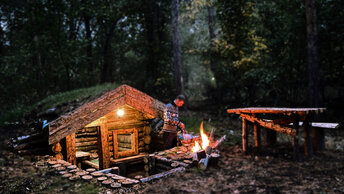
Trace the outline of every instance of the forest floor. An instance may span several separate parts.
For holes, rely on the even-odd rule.
[[[320,152],[316,152],[313,158],[309,159],[303,158],[301,162],[293,162],[291,145],[288,139],[279,138],[279,146],[269,147],[263,147],[262,151],[251,150],[247,155],[242,153],[240,144],[240,123],[232,123],[228,117],[222,120],[212,121],[208,119],[208,125],[216,128],[218,137],[224,134],[228,135],[226,143],[220,146],[221,158],[217,167],[211,167],[204,171],[194,167],[183,172],[151,183],[139,184],[131,188],[126,188],[115,190],[99,186],[95,183],[80,181],[72,182],[63,178],[47,166],[38,165],[42,158],[37,156],[29,157],[21,157],[10,151],[7,147],[9,138],[21,134],[25,127],[18,125],[12,125],[0,128],[0,193],[162,193],[276,193],[318,193],[322,192],[331,193],[344,193],[344,158],[343,143],[344,135],[343,130],[335,130],[326,137],[326,145],[330,148]],[[189,117],[198,116],[190,113]]]

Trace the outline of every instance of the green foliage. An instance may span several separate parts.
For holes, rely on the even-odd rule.
[[[32,105],[28,104],[20,104],[6,111],[1,112],[0,118],[0,125],[7,121],[13,121],[26,113],[31,111],[36,108],[36,112],[38,106],[40,111],[43,111],[61,104],[70,102],[77,101],[91,97],[98,96],[106,92],[117,88],[120,84],[115,84],[105,83],[107,84],[97,85],[92,87],[86,88],[82,88],[69,91],[63,92],[48,96],[48,97]]]
[[[202,121],[203,120],[199,117],[181,117],[180,119],[185,125],[187,131],[190,132],[194,132],[196,134],[200,133],[200,125]]]
[[[104,0],[74,1],[31,1],[17,0],[0,2],[0,91],[0,109],[9,111],[1,113],[1,121],[8,120],[29,109],[25,104],[34,104],[48,96],[79,88],[87,88],[102,83],[125,83],[144,91],[164,102],[169,102],[176,94],[172,65],[171,26],[171,1],[151,0],[144,1],[130,0],[108,1]],[[306,58],[306,20],[304,2],[300,0],[291,1],[279,0],[268,1],[240,0],[187,0],[181,1],[180,16],[184,82],[190,108],[203,108],[205,103],[215,111],[224,106],[236,107],[243,106],[308,106],[308,70]],[[344,4],[342,0],[317,0],[319,61],[325,90],[325,106],[338,110],[344,107],[342,99],[344,95],[343,40],[344,29],[342,23]],[[216,13],[214,29],[216,37],[212,44],[209,37],[208,6],[213,6]]]

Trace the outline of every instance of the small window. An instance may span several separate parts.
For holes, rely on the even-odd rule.
[[[134,129],[130,129],[114,130],[113,132],[114,158],[119,158],[128,156],[137,155],[138,153],[138,134],[137,130],[133,128]]]

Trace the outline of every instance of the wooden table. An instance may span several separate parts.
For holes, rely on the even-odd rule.
[[[298,135],[299,127],[299,121],[303,121],[304,135],[305,140],[304,147],[304,152],[307,157],[311,157],[313,154],[313,150],[311,133],[311,121],[314,115],[322,112],[326,110],[325,108],[282,108],[260,107],[249,107],[247,108],[228,109],[227,112],[230,114],[238,114],[242,119],[242,147],[244,152],[247,153],[248,144],[247,121],[253,123],[254,134],[255,142],[255,147],[260,148],[261,143],[260,132],[260,127],[263,127],[267,129],[266,138],[267,144],[272,144],[276,143],[276,132],[284,133],[292,137],[292,142],[294,153],[294,158],[299,161],[299,154],[298,145],[299,133]],[[317,134],[316,132],[312,134],[319,137],[313,139],[314,144],[321,143],[321,134]],[[289,123],[292,123],[292,127],[290,127]],[[274,119],[271,120],[270,121],[269,117]]]

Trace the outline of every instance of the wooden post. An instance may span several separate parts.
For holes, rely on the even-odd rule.
[[[321,128],[313,127],[311,128],[312,132],[312,141],[313,149],[317,151],[320,151],[325,149],[325,147],[324,130]]]
[[[75,133],[73,133],[67,136],[66,137],[66,149],[67,157],[67,161],[74,165],[76,165],[76,155],[75,138]]]
[[[304,121],[304,125],[303,123],[304,129],[304,148],[305,156],[308,157],[312,157],[313,155],[313,150],[311,134],[311,124],[310,119],[311,115],[310,114],[312,113],[309,113]]]
[[[109,168],[110,166],[110,155],[108,137],[108,130],[106,122],[106,120],[102,119],[100,121],[100,126],[97,127],[98,143],[98,148],[99,164],[99,168],[102,169]]]
[[[242,148],[244,153],[247,153],[248,143],[247,125],[247,123],[246,119],[242,118]]]
[[[58,160],[62,160],[63,158],[63,156],[61,152],[62,150],[62,148],[59,142],[55,143],[52,147],[52,151],[55,153],[55,158]]]
[[[253,126],[254,130],[255,146],[256,148],[260,149],[261,143],[260,128],[258,124],[256,123],[255,122]]]
[[[296,114],[294,116],[293,126],[296,131],[295,136],[292,137],[292,144],[294,152],[294,160],[299,161],[299,150],[298,139],[299,123],[299,116],[300,115]]]

